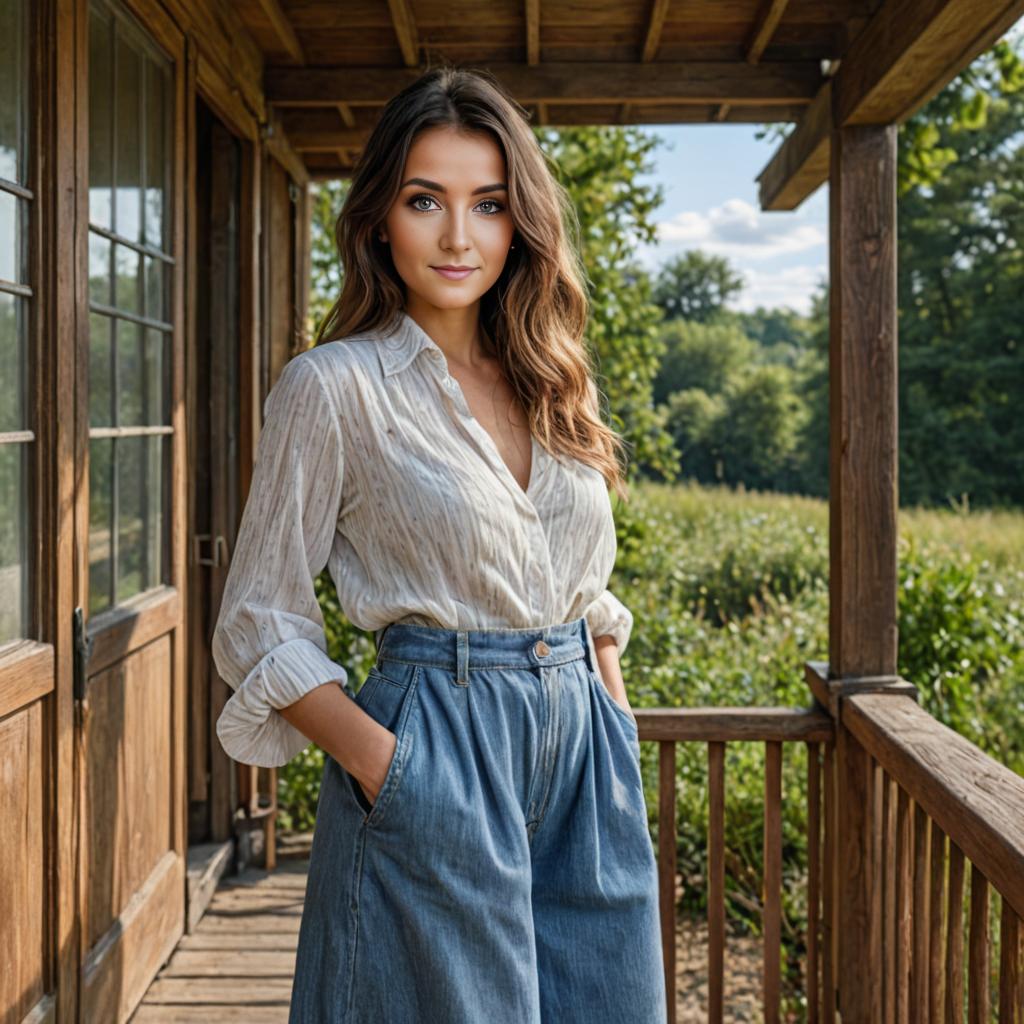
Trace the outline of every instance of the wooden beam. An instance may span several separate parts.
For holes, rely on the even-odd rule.
[[[617,104],[623,102],[666,102],[696,104],[720,103],[764,105],[775,103],[810,103],[823,83],[819,61],[806,61],[752,66],[728,61],[701,62],[565,62],[541,64],[531,67],[518,63],[489,63],[488,68],[521,103],[551,102],[585,104]],[[264,75],[266,101],[282,106],[311,107],[339,104],[382,104],[419,76],[420,70],[371,67],[296,69],[271,66]]]
[[[763,12],[756,24],[746,51],[745,56],[748,63],[753,64],[758,63],[777,26],[781,20],[788,4],[789,0],[769,0],[767,11],[762,8]]]
[[[540,64],[540,0],[525,0],[526,48],[528,66]]]
[[[345,128],[332,108],[319,110],[274,107],[283,114],[284,131],[296,152],[330,152],[342,146],[355,150],[363,147],[372,129],[369,125],[356,128]],[[664,106],[657,108],[624,104],[615,108],[616,113],[601,116],[599,123],[642,124],[704,124],[709,122],[707,107],[691,105]],[[801,108],[797,106],[745,106],[731,107],[725,104],[709,118],[718,122],[760,124],[765,122],[795,120]],[[567,108],[563,106],[553,113],[544,101],[528,105],[537,111],[533,123],[540,125],[591,125],[596,122],[590,107]]]
[[[832,137],[833,160],[830,175],[830,562],[829,663],[832,676],[878,676],[896,674],[897,626],[897,496],[896,125],[834,127]]]
[[[844,57],[837,76],[843,81],[836,112],[839,125],[902,123],[950,81],[977,56],[994,44],[1024,13],[1024,0],[997,2],[984,0],[904,0],[900,4],[883,3]]]
[[[661,41],[662,32],[669,5],[670,0],[654,0],[649,18],[642,52],[641,61],[650,62],[654,60]]]
[[[883,3],[844,55],[834,77],[843,81],[841,105],[834,114],[839,125],[901,123],[911,116],[979,55],[989,48],[1024,14],[1024,0],[992,2],[985,0],[901,0],[901,4]],[[813,102],[805,115],[806,127],[790,136],[759,176],[771,180],[770,188],[762,188],[761,203],[763,209],[787,210],[796,208],[826,180],[828,174],[829,132]],[[790,182],[778,171],[789,166],[797,177]],[[786,155],[785,148],[798,145],[800,151]]]
[[[418,35],[414,15],[408,0],[387,0],[395,33],[406,67],[411,68],[417,68],[419,61],[419,46]]]
[[[758,176],[760,205],[763,210],[793,210],[829,176],[829,134],[832,121],[832,82],[827,82],[792,132]]]
[[[284,50],[289,54],[296,64],[304,65],[306,61],[300,42],[288,17],[277,0],[258,0],[259,6]]]

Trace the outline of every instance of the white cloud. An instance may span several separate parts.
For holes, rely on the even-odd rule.
[[[819,281],[828,279],[827,265],[823,262],[819,264],[806,264],[770,270],[762,270],[746,268],[740,271],[748,286],[730,302],[730,307],[741,311],[752,312],[759,306],[770,308],[787,306],[804,315],[810,312],[812,295],[818,290]]]
[[[821,225],[801,220],[801,213],[766,212],[739,198],[732,198],[706,212],[684,211],[657,225],[660,259],[669,258],[676,250],[699,249],[707,253],[743,261],[773,259],[825,245],[828,237]]]

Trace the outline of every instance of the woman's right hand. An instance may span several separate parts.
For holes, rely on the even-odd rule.
[[[334,681],[314,688],[297,701],[278,710],[284,718],[336,760],[359,784],[370,801],[374,803],[387,775],[397,744],[397,736],[365,711]]]
[[[397,736],[385,727],[380,726],[381,736],[380,745],[376,748],[376,753],[373,767],[365,772],[350,772],[356,780],[370,804],[375,804],[388,772],[397,747]]]

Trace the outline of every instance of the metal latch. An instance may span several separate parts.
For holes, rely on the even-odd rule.
[[[192,565],[205,565],[217,567],[227,564],[229,559],[228,545],[226,539],[223,535],[217,535],[212,547],[213,558],[203,558],[201,554],[202,542],[211,540],[211,534],[198,534],[193,537]]]
[[[75,700],[79,701],[84,700],[89,658],[93,647],[93,638],[88,636],[84,620],[84,613],[81,606],[77,606],[73,613],[73,637],[74,655],[73,678],[73,695]]]

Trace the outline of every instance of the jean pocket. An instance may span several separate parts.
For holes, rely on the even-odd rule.
[[[588,669],[588,673],[592,684],[599,692],[601,698],[627,725],[631,729],[634,736],[638,735],[638,725],[633,715],[619,704],[612,696],[604,683],[594,670]]]
[[[415,707],[415,697],[420,675],[419,666],[410,666],[410,671],[399,681],[372,668],[357,697],[357,702],[376,722],[395,734],[396,742],[390,763],[375,800],[372,804],[356,778],[347,772],[350,791],[363,813],[363,825],[374,826],[380,822],[399,788],[413,740],[413,732],[410,728],[410,720]],[[364,691],[368,691],[364,700],[358,700]]]

